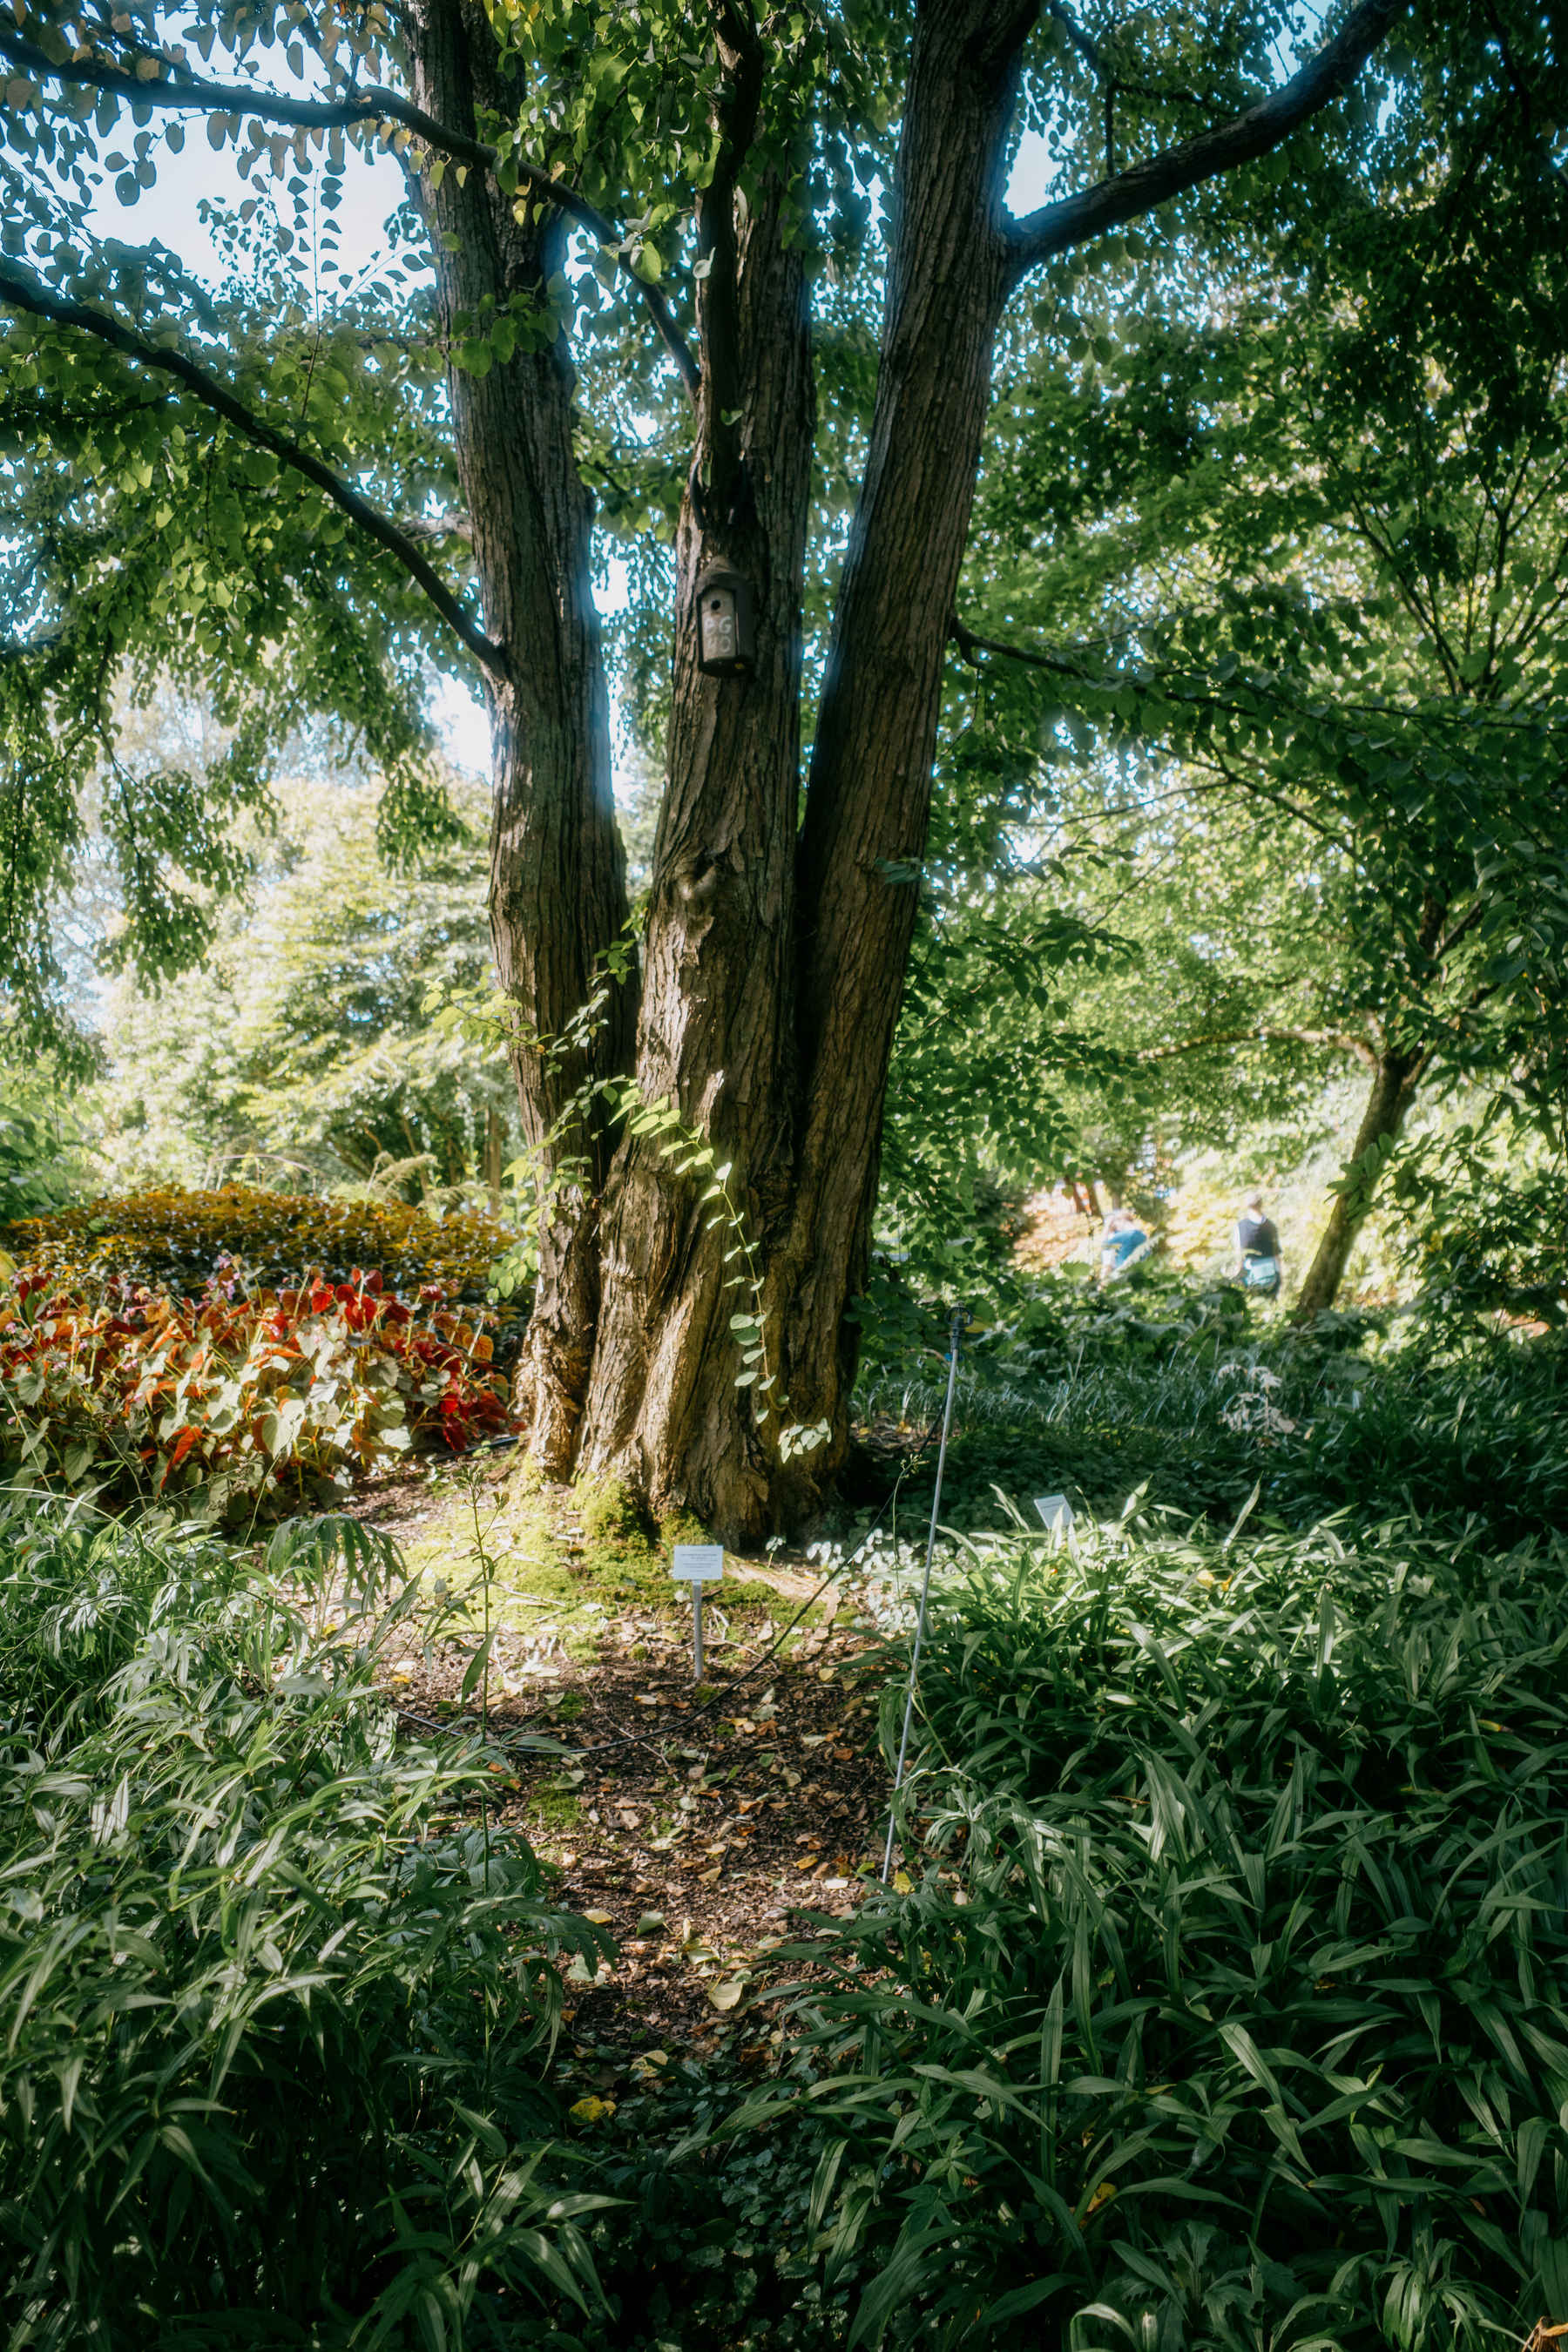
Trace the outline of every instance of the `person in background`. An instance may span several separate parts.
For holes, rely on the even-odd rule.
[[[1150,1247],[1150,1237],[1128,1209],[1117,1208],[1109,1213],[1100,1237],[1100,1280],[1102,1284],[1111,1281],[1128,1270]]]
[[[1247,1193],[1236,1229],[1237,1249],[1236,1274],[1249,1293],[1270,1298],[1278,1297],[1285,1279],[1285,1265],[1277,1226],[1266,1213],[1262,1192],[1255,1190]]]

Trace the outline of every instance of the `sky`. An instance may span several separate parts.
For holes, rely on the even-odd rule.
[[[101,235],[141,244],[159,239],[199,278],[216,279],[220,268],[218,250],[198,215],[203,197],[237,205],[249,192],[237,175],[234,146],[213,151],[198,119],[191,123],[182,154],[154,149],[157,180],[131,210],[121,206],[107,179],[95,207],[94,225]],[[345,158],[343,200],[336,216],[340,237],[339,260],[344,268],[373,274],[376,258],[390,252],[384,223],[403,199],[403,170],[390,154],[349,146]],[[446,754],[458,767],[488,774],[489,763],[488,731],[479,700],[457,680],[447,678],[433,698],[434,713]],[[1009,184],[1008,203],[1016,214],[1042,204],[1052,168],[1043,137],[1026,131]],[[625,609],[627,569],[612,555],[597,602],[605,616]]]

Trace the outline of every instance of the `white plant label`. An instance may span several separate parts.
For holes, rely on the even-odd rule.
[[[676,1545],[673,1553],[672,1577],[677,1580],[689,1581],[718,1580],[722,1579],[724,1554],[722,1546]]]
[[[1047,1530],[1065,1533],[1070,1530],[1074,1523],[1074,1514],[1064,1495],[1056,1495],[1035,1498],[1035,1507]]]

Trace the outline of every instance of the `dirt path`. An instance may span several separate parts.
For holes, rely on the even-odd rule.
[[[583,1568],[580,1516],[565,1489],[532,1495],[524,1537],[518,1538],[504,1464],[463,1489],[430,1474],[384,1481],[363,1496],[357,1513],[394,1536],[430,1589],[458,1588],[479,1530],[491,1557],[494,1640],[484,1727],[493,1739],[545,1732],[568,1753],[544,1760],[520,1749],[499,1812],[527,1833],[559,1897],[614,1935],[620,1958],[593,1983],[576,1963],[571,2018],[581,2057],[594,2053],[615,2071],[642,2053],[706,2050],[773,2031],[772,2011],[755,2009],[773,1947],[824,1916],[847,1914],[865,1872],[878,1864],[889,1781],[874,1735],[882,1674],[876,1626],[860,1612],[864,1586],[824,1585],[823,1567],[799,1555],[728,1561],[717,1603],[705,1608],[705,1684],[693,1689],[689,1607],[667,1579],[633,1601],[605,1601]],[[410,1727],[481,1727],[481,1693],[459,1699],[471,1639],[398,1661],[395,1685]]]

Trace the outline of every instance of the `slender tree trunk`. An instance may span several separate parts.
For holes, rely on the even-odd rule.
[[[788,1239],[769,1283],[782,1322],[792,1402],[805,1420],[826,1419],[833,1433],[819,1466],[831,1471],[845,1451],[857,1330],[844,1312],[867,1282],[887,1076],[916,908],[917,885],[888,870],[918,866],[926,849],[944,654],[965,543],[988,401],[994,337],[1011,283],[1002,226],[1006,135],[1015,102],[1020,47],[1037,11],[987,0],[931,0],[917,16],[898,167],[898,205],[876,404],[865,480],[845,567],[815,746],[800,856],[800,1049],[806,1077],[796,1189]]]
[[[628,916],[624,858],[612,795],[607,694],[591,581],[592,500],[576,470],[572,446],[573,371],[563,341],[476,373],[448,370],[456,448],[488,634],[509,658],[510,680],[486,680],[492,751],[491,922],[500,978],[530,1033],[558,1037],[593,995],[597,961]],[[539,1281],[519,1391],[533,1409],[532,1452],[553,1472],[570,1467],[589,1375],[600,1298],[595,1205],[609,1158],[599,1121],[554,1131],[585,1077],[627,1069],[637,1010],[631,988],[616,988],[589,1051],[557,1056],[523,1048],[514,1056],[525,1141],[538,1155],[542,1183],[561,1179],[541,1234]],[[487,299],[502,310],[514,291],[536,292],[558,264],[564,240],[559,217],[523,224],[488,175],[447,170],[437,191],[426,174],[416,182],[432,228],[443,320],[480,320]],[[420,0],[412,32],[414,99],[435,117],[473,137],[477,107],[515,108],[515,93],[500,80],[496,41],[479,0]]]
[[[1352,1194],[1335,1194],[1327,1227],[1299,1292],[1293,1313],[1303,1321],[1333,1306],[1354,1243],[1372,1204],[1372,1188],[1363,1187]],[[1415,1091],[1426,1056],[1425,1048],[1402,1052],[1385,1048],[1377,1059],[1368,1099],[1352,1148],[1352,1160],[1358,1159],[1372,1145],[1397,1136]]]

